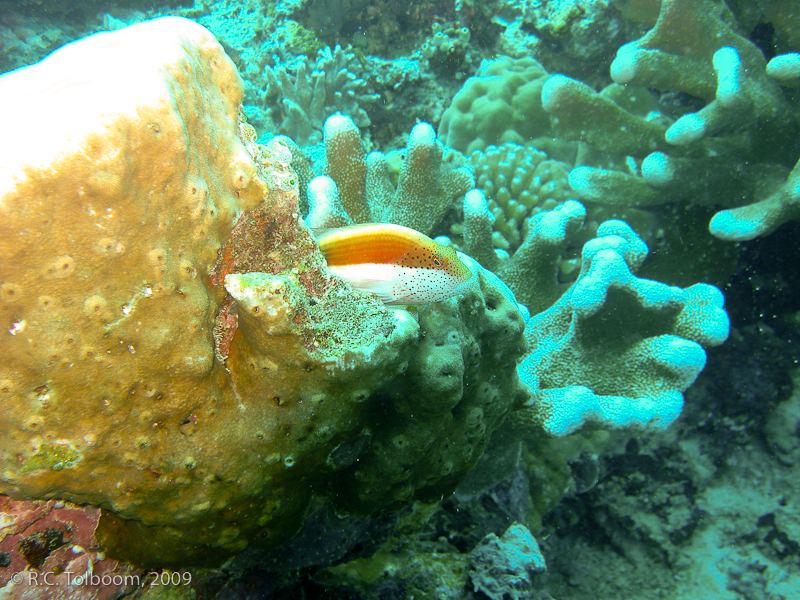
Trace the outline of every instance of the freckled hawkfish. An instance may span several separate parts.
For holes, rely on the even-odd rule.
[[[330,270],[350,283],[354,288],[374,293],[386,304],[395,305],[423,304],[436,302],[450,297],[462,291],[474,276],[470,270],[458,257],[454,249],[438,243],[427,236],[410,228],[392,224],[373,223],[319,231],[315,232],[320,248],[326,259]]]

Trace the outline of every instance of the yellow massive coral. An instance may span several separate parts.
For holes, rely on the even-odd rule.
[[[484,276],[467,296],[415,312],[388,308],[330,275],[312,237],[299,217],[297,186],[287,149],[278,142],[266,148],[253,144],[253,131],[237,119],[243,86],[234,66],[208,31],[189,20],[166,18],[91,37],[65,47],[37,65],[0,77],[0,323],[0,492],[22,498],[61,498],[104,508],[98,534],[113,554],[155,565],[218,561],[247,547],[275,547],[299,528],[313,496],[364,515],[414,499],[435,499],[450,490],[475,460],[519,394],[514,365],[523,348],[522,319],[515,307]]]

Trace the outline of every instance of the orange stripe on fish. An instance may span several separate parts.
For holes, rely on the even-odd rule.
[[[471,271],[458,257],[453,249],[438,243],[427,236],[412,229],[398,225],[377,223],[352,226],[316,232],[318,243],[331,271],[348,281],[354,288],[375,293],[385,304],[424,304],[439,301],[450,297],[462,290],[472,277]]]

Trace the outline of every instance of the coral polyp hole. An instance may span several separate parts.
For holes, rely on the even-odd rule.
[[[44,422],[44,420],[41,416],[35,415],[27,419],[25,425],[28,430],[35,431],[41,428]]]
[[[32,534],[19,541],[18,545],[20,553],[28,564],[30,566],[37,569],[42,565],[50,554],[65,543],[63,537],[63,532],[53,528],[47,528],[42,531]]]
[[[180,423],[178,427],[179,432],[185,436],[189,436],[193,435],[196,429],[197,424],[198,420],[194,414],[190,414],[190,415],[183,419]]]

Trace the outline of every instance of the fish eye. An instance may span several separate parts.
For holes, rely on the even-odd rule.
[[[434,256],[432,260],[433,260],[433,264],[435,267],[439,267],[443,265],[442,260],[440,257],[436,256]]]

